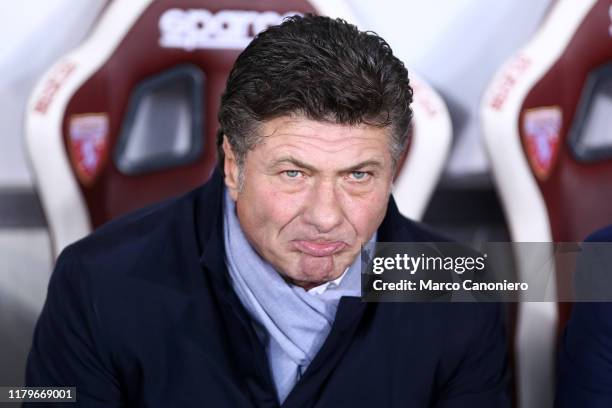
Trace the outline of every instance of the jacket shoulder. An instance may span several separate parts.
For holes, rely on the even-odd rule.
[[[80,273],[88,275],[90,279],[108,281],[126,275],[137,275],[141,276],[166,275],[179,267],[179,263],[191,263],[199,258],[200,238],[198,234],[213,220],[212,211],[202,211],[202,205],[208,210],[205,200],[210,199],[209,189],[206,184],[180,196],[148,206],[120,217],[105,224],[86,237],[68,246],[60,255],[60,259],[65,258],[78,267]]]
[[[223,190],[223,179],[219,172],[215,171],[207,182],[184,194],[140,209],[111,221],[99,228],[88,236],[69,246],[70,252],[78,255],[87,264],[111,267],[127,264],[138,259],[148,258],[150,263],[161,257],[168,257],[179,252],[185,252],[185,246],[196,252],[201,239],[205,239],[209,235],[218,212]]]
[[[151,205],[119,217],[101,226],[89,235],[70,245],[63,251],[87,257],[101,258],[121,256],[122,258],[139,252],[147,247],[153,249],[157,242],[170,237],[177,225],[185,223],[190,216],[193,205],[193,191],[183,196]]]

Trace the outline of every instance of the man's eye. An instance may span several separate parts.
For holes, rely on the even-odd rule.
[[[290,178],[297,178],[300,174],[301,172],[297,170],[286,170],[288,171],[284,171],[285,175],[289,177]]]
[[[363,171],[354,171],[350,173],[350,177],[354,180],[362,181],[367,179],[368,175],[368,173]]]

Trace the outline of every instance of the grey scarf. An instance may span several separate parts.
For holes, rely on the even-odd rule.
[[[282,403],[302,374],[313,360],[329,333],[334,320],[339,300],[343,296],[361,296],[360,261],[359,255],[336,284],[329,284],[322,293],[316,294],[287,283],[272,266],[259,256],[249,243],[241,228],[235,209],[235,203],[225,190],[224,211],[224,242],[226,257],[226,262],[234,290],[252,318],[255,330],[265,348],[279,400]],[[370,242],[375,242],[375,234]]]

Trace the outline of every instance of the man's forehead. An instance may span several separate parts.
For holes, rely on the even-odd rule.
[[[347,170],[360,167],[383,168],[391,161],[388,145],[387,135],[384,129],[366,125],[351,126],[305,119],[287,118],[280,118],[265,123],[260,134],[262,138],[259,144],[254,148],[253,153],[260,165],[270,168],[289,166],[315,170]]]
[[[263,122],[259,128],[259,134],[263,143],[268,142],[273,145],[285,143],[300,143],[321,145],[344,148],[345,144],[373,143],[386,145],[388,141],[388,133],[389,129],[377,127],[361,123],[354,125],[342,124],[326,121],[320,121],[299,117],[289,116],[291,117],[280,117]]]

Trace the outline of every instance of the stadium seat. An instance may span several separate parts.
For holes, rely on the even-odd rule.
[[[582,241],[588,233],[612,221],[612,121],[610,111],[612,100],[612,31],[610,2],[593,0],[560,0],[553,7],[532,39],[501,67],[482,98],[481,113],[484,140],[491,163],[493,176],[507,219],[512,240],[518,242],[569,242]],[[566,275],[560,275],[558,266],[553,268],[546,298],[549,302],[527,302],[519,304],[515,342],[518,400],[520,408],[552,406],[554,379],[554,360],[557,336],[568,315],[569,304],[556,301],[568,299],[564,294],[571,283]],[[527,256],[516,256],[519,275],[529,273]],[[536,254],[541,259],[552,259],[552,246]]]
[[[26,116],[26,144],[32,170],[50,231],[54,257],[58,255],[64,247],[106,222],[129,211],[192,189],[208,179],[215,165],[217,118],[219,99],[234,60],[255,34],[267,26],[279,23],[284,16],[309,12],[340,17],[352,22],[357,21],[344,1],[264,0],[255,2],[247,0],[116,0],[111,2],[90,36],[82,45],[59,60],[39,81],[29,101]],[[450,145],[451,131],[448,113],[440,97],[422,80],[414,79],[416,95],[413,143],[397,180],[400,208],[404,214],[417,218],[421,216],[443,167]]]

